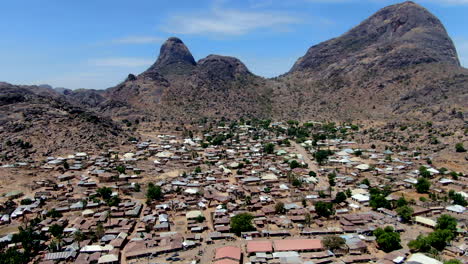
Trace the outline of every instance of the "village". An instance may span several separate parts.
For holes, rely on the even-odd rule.
[[[434,128],[428,124],[411,127],[394,127],[391,133],[353,124],[274,122],[267,120],[242,121],[229,123],[201,124],[193,128],[170,131],[158,131],[149,126],[142,130],[141,138],[132,138],[116,147],[100,153],[76,151],[60,156],[46,157],[40,162],[18,161],[1,164],[0,173],[10,178],[1,184],[0,213],[0,263],[8,263],[7,258],[24,258],[31,263],[112,263],[257,264],[392,263],[468,263],[467,163],[463,143],[467,131],[455,131],[461,140],[448,147],[459,159],[449,164],[452,168],[436,166],[436,154],[444,143],[418,142],[413,128],[434,142],[434,134],[444,133],[444,128]]]

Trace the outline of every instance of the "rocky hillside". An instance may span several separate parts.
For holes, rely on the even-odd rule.
[[[124,111],[117,107],[113,110],[129,113],[129,106],[137,111],[132,114],[149,116],[162,120],[178,121],[197,120],[203,117],[216,118],[237,118],[241,116],[247,116],[264,117],[269,116],[270,101],[264,79],[252,74],[242,62],[235,58],[216,55],[211,55],[196,62],[188,49],[180,39],[170,37],[162,46],[158,59],[149,69],[137,76],[130,74],[126,81],[106,91],[104,95],[108,100],[105,104],[123,104],[128,109]]]
[[[304,56],[299,59],[288,73],[277,78],[267,80],[254,75],[236,58],[212,55],[196,62],[188,49],[180,39],[170,38],[162,45],[159,58],[148,70],[137,76],[130,75],[125,82],[104,92],[108,113],[118,110],[120,115],[130,113],[133,109],[162,120],[184,120],[202,117],[217,117],[236,118],[240,116],[268,117],[276,119],[327,119],[338,120],[407,118],[460,119],[467,115],[467,90],[468,72],[460,66],[455,48],[442,23],[426,9],[412,2],[405,2],[384,8],[341,36],[311,47]],[[124,106],[124,111],[119,107],[109,107],[109,101],[111,106]]]
[[[467,115],[468,72],[460,66],[455,48],[442,23],[433,15],[424,8],[412,2],[405,2],[384,8],[348,32],[339,37],[311,47],[304,56],[299,59],[287,74],[278,79],[277,88],[274,97],[277,101],[276,105],[291,105],[293,109],[277,108],[276,115],[283,117],[295,115],[299,118],[314,116],[332,119],[366,119],[370,118],[387,119],[402,117],[443,119],[454,116],[461,117],[460,112]]]
[[[159,56],[152,66],[139,75],[129,74],[124,82],[105,91],[91,90],[64,91],[61,95],[74,105],[87,108],[116,119],[137,119],[179,121],[198,120],[202,118],[222,118],[235,119],[242,116],[249,117],[270,118],[280,120],[296,119],[305,120],[389,120],[398,119],[465,120],[468,115],[468,71],[460,66],[456,50],[442,23],[426,9],[412,2],[406,2],[384,8],[341,36],[313,46],[294,65],[288,73],[274,79],[265,79],[251,73],[243,63],[236,58],[214,55],[196,61],[184,43],[178,38],[169,38],[161,47]],[[43,87],[35,92],[46,94],[51,90]]]
[[[46,95],[40,95],[34,92],[39,88],[35,86],[24,86],[20,87],[5,83],[0,83],[0,139],[0,160],[13,160],[59,154],[70,154],[70,151],[86,151],[92,149],[106,149],[128,138],[127,134],[109,119],[100,117],[94,113],[72,105],[62,99]]]

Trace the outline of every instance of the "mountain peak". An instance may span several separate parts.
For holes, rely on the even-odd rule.
[[[238,59],[234,57],[217,55],[210,55],[205,58],[200,60],[198,63],[198,70],[202,72],[207,76],[211,78],[215,78],[227,80],[236,78],[238,76],[250,75],[251,74],[247,67]]]
[[[163,75],[169,74],[185,74],[191,71],[196,64],[195,60],[189,50],[183,42],[183,41],[176,37],[169,37],[163,44],[160,49],[159,56],[157,60],[148,70],[143,73],[144,76],[152,75],[156,72]]]
[[[389,6],[382,9],[346,33],[339,37],[319,44],[310,48],[304,57],[300,58],[292,68],[291,72],[297,71],[322,70],[333,64],[346,61],[350,62],[349,58],[356,57],[365,58],[374,62],[374,66],[378,65],[385,68],[436,62],[460,66],[455,47],[440,20],[423,7],[411,1],[401,3]]]

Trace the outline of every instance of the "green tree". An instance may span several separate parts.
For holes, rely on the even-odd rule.
[[[199,223],[201,223],[205,221],[206,219],[203,215],[199,215],[194,219]]]
[[[407,200],[403,197],[401,197],[397,200],[396,205],[398,207],[402,207],[408,205],[408,204]]]
[[[75,241],[80,242],[86,239],[86,236],[82,231],[78,230],[75,233],[74,231],[73,237]]]
[[[12,240],[13,243],[20,243],[24,251],[24,258],[21,263],[27,263],[31,257],[36,256],[40,250],[44,248],[40,241],[47,239],[39,233],[35,231],[31,226],[25,228],[21,226],[18,229],[19,232],[13,235]],[[17,255],[13,252],[9,252],[12,255],[6,256],[15,259]]]
[[[457,231],[457,222],[456,218],[446,214],[445,214],[441,216],[437,219],[436,231],[437,230],[448,230],[453,233],[456,233]]]
[[[342,237],[334,235],[330,235],[323,238],[322,242],[324,246],[328,249],[332,251],[344,247],[345,243],[345,239],[342,238]]]
[[[405,206],[398,207],[396,210],[396,211],[400,217],[403,222],[410,222],[411,219],[414,212],[414,210],[410,207],[407,205],[403,205]]]
[[[330,150],[319,150],[314,153],[314,157],[317,162],[319,165],[323,165],[328,159],[328,155],[329,156],[333,154]]]
[[[305,225],[309,227],[310,227],[310,226],[312,222],[312,217],[310,213],[306,213],[305,216]]]
[[[327,217],[327,218],[334,214],[333,205],[332,203],[328,203],[320,201],[315,204],[315,210],[318,216],[319,215],[321,217]]]
[[[273,154],[275,146],[273,143],[268,143],[264,145],[263,148],[263,152],[267,154]]]
[[[347,197],[347,195],[343,192],[338,192],[336,195],[334,202],[338,204],[343,202],[346,201]]]
[[[379,208],[384,208],[389,209],[391,208],[391,204],[390,203],[386,198],[386,196],[382,193],[378,192],[378,193],[371,194],[370,199],[369,205],[375,210],[376,210]]]
[[[56,211],[56,209],[54,208],[50,210],[49,210],[46,215],[49,217],[55,218],[59,218],[63,216],[62,215],[60,212]]]
[[[60,225],[56,224],[53,224],[53,225],[49,227],[49,232],[55,237],[61,237],[63,234],[64,227]]]
[[[97,192],[98,195],[106,201],[111,198],[112,193],[112,189],[108,187],[100,187],[102,188],[98,188],[96,192]]]
[[[103,225],[101,224],[103,223],[98,223],[95,231],[95,236],[99,239],[101,239],[105,234],[105,230]]]
[[[118,196],[114,196],[110,197],[110,198],[106,200],[107,205],[112,207],[113,206],[118,206],[121,200]]]
[[[329,184],[330,186],[334,186],[336,185],[335,181],[336,175],[336,173],[330,173],[328,176]]]
[[[455,180],[458,180],[458,174],[456,172],[452,171],[453,172],[450,172],[451,177]]]
[[[466,148],[465,150],[464,146],[462,142],[458,143],[455,145],[455,148],[456,152],[466,152]]]
[[[429,252],[432,251],[442,251],[446,246],[455,236],[457,231],[456,227],[457,223],[455,218],[449,215],[443,215],[438,218],[436,227],[434,232],[429,233],[426,237],[421,235],[417,237],[417,239],[413,240],[408,243],[408,247],[413,251]]]
[[[380,249],[387,253],[401,248],[400,241],[401,243],[400,234],[394,231],[393,227],[389,226],[388,226],[383,229],[382,228],[378,228],[373,232],[376,237],[376,241]]]
[[[425,166],[420,166],[419,171],[419,175],[424,178],[430,178],[431,176],[430,172],[429,172]]]
[[[250,205],[252,200],[251,196],[245,196],[245,198],[244,199],[246,204],[249,205]]]
[[[352,191],[348,188],[346,191],[346,195],[349,199],[352,195]]]
[[[460,260],[456,259],[450,259],[452,260],[445,261],[444,264],[462,264],[462,262]]]
[[[300,163],[296,160],[292,160],[289,164],[291,169],[293,169],[301,167]]]
[[[431,247],[431,245],[429,241],[426,236],[420,235],[414,240],[412,240],[408,243],[408,247],[409,247],[411,251],[416,252],[426,252],[430,251]]]
[[[22,199],[20,203],[22,205],[29,205],[33,203],[33,202],[34,201],[29,198],[24,198],[26,199]]]
[[[459,205],[463,206],[467,206],[468,204],[468,203],[465,199],[462,194],[458,193],[455,193],[450,197],[453,201],[453,203]]]
[[[285,210],[284,203],[282,202],[277,202],[275,205],[275,213],[279,214],[283,214],[286,213],[286,208]]]
[[[230,227],[231,231],[239,236],[242,232],[246,232],[255,230],[254,226],[252,225],[252,221],[254,218],[254,216],[248,213],[240,213],[242,214],[238,214],[231,218],[230,223]]]
[[[18,251],[14,248],[9,248],[4,252],[0,252],[0,264],[19,264],[28,263],[29,259],[31,259],[27,255],[26,253],[22,253]]]
[[[431,185],[431,184],[426,178],[422,177],[421,178],[420,177],[415,185],[416,189],[418,193],[427,193]]]
[[[153,183],[149,183],[148,186],[147,192],[146,196],[148,200],[152,201],[153,200],[158,200],[162,199],[163,195],[162,190],[160,186],[155,186]]]
[[[450,231],[445,229],[446,230],[436,230],[428,234],[427,238],[432,247],[439,251],[441,251],[446,247],[447,243],[451,241],[453,235]]]
[[[121,165],[120,165],[116,167],[117,172],[119,172],[119,174],[125,174],[125,168],[126,170],[125,166]]]
[[[371,186],[370,181],[366,178],[362,180],[361,183],[362,184],[364,184],[370,187]]]
[[[295,177],[294,177],[292,181],[292,185],[295,187],[300,187],[302,186],[302,182],[299,178]]]
[[[67,161],[64,161],[63,166],[65,170],[67,170],[71,167],[70,166]]]

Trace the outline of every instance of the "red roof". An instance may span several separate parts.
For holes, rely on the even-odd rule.
[[[302,251],[317,250],[324,249],[322,245],[321,240],[317,239],[287,239],[283,240],[273,240],[275,252],[276,251]]]
[[[270,241],[248,241],[247,244],[247,253],[255,253],[259,252],[261,253],[268,252],[272,252],[272,242]]]
[[[215,260],[226,258],[227,258],[235,260],[240,260],[241,258],[241,250],[239,247],[231,246],[224,246],[226,247],[217,248],[216,251],[215,256]]]
[[[229,259],[221,259],[223,260],[218,260],[213,262],[212,264],[239,264],[239,261],[237,261]]]

